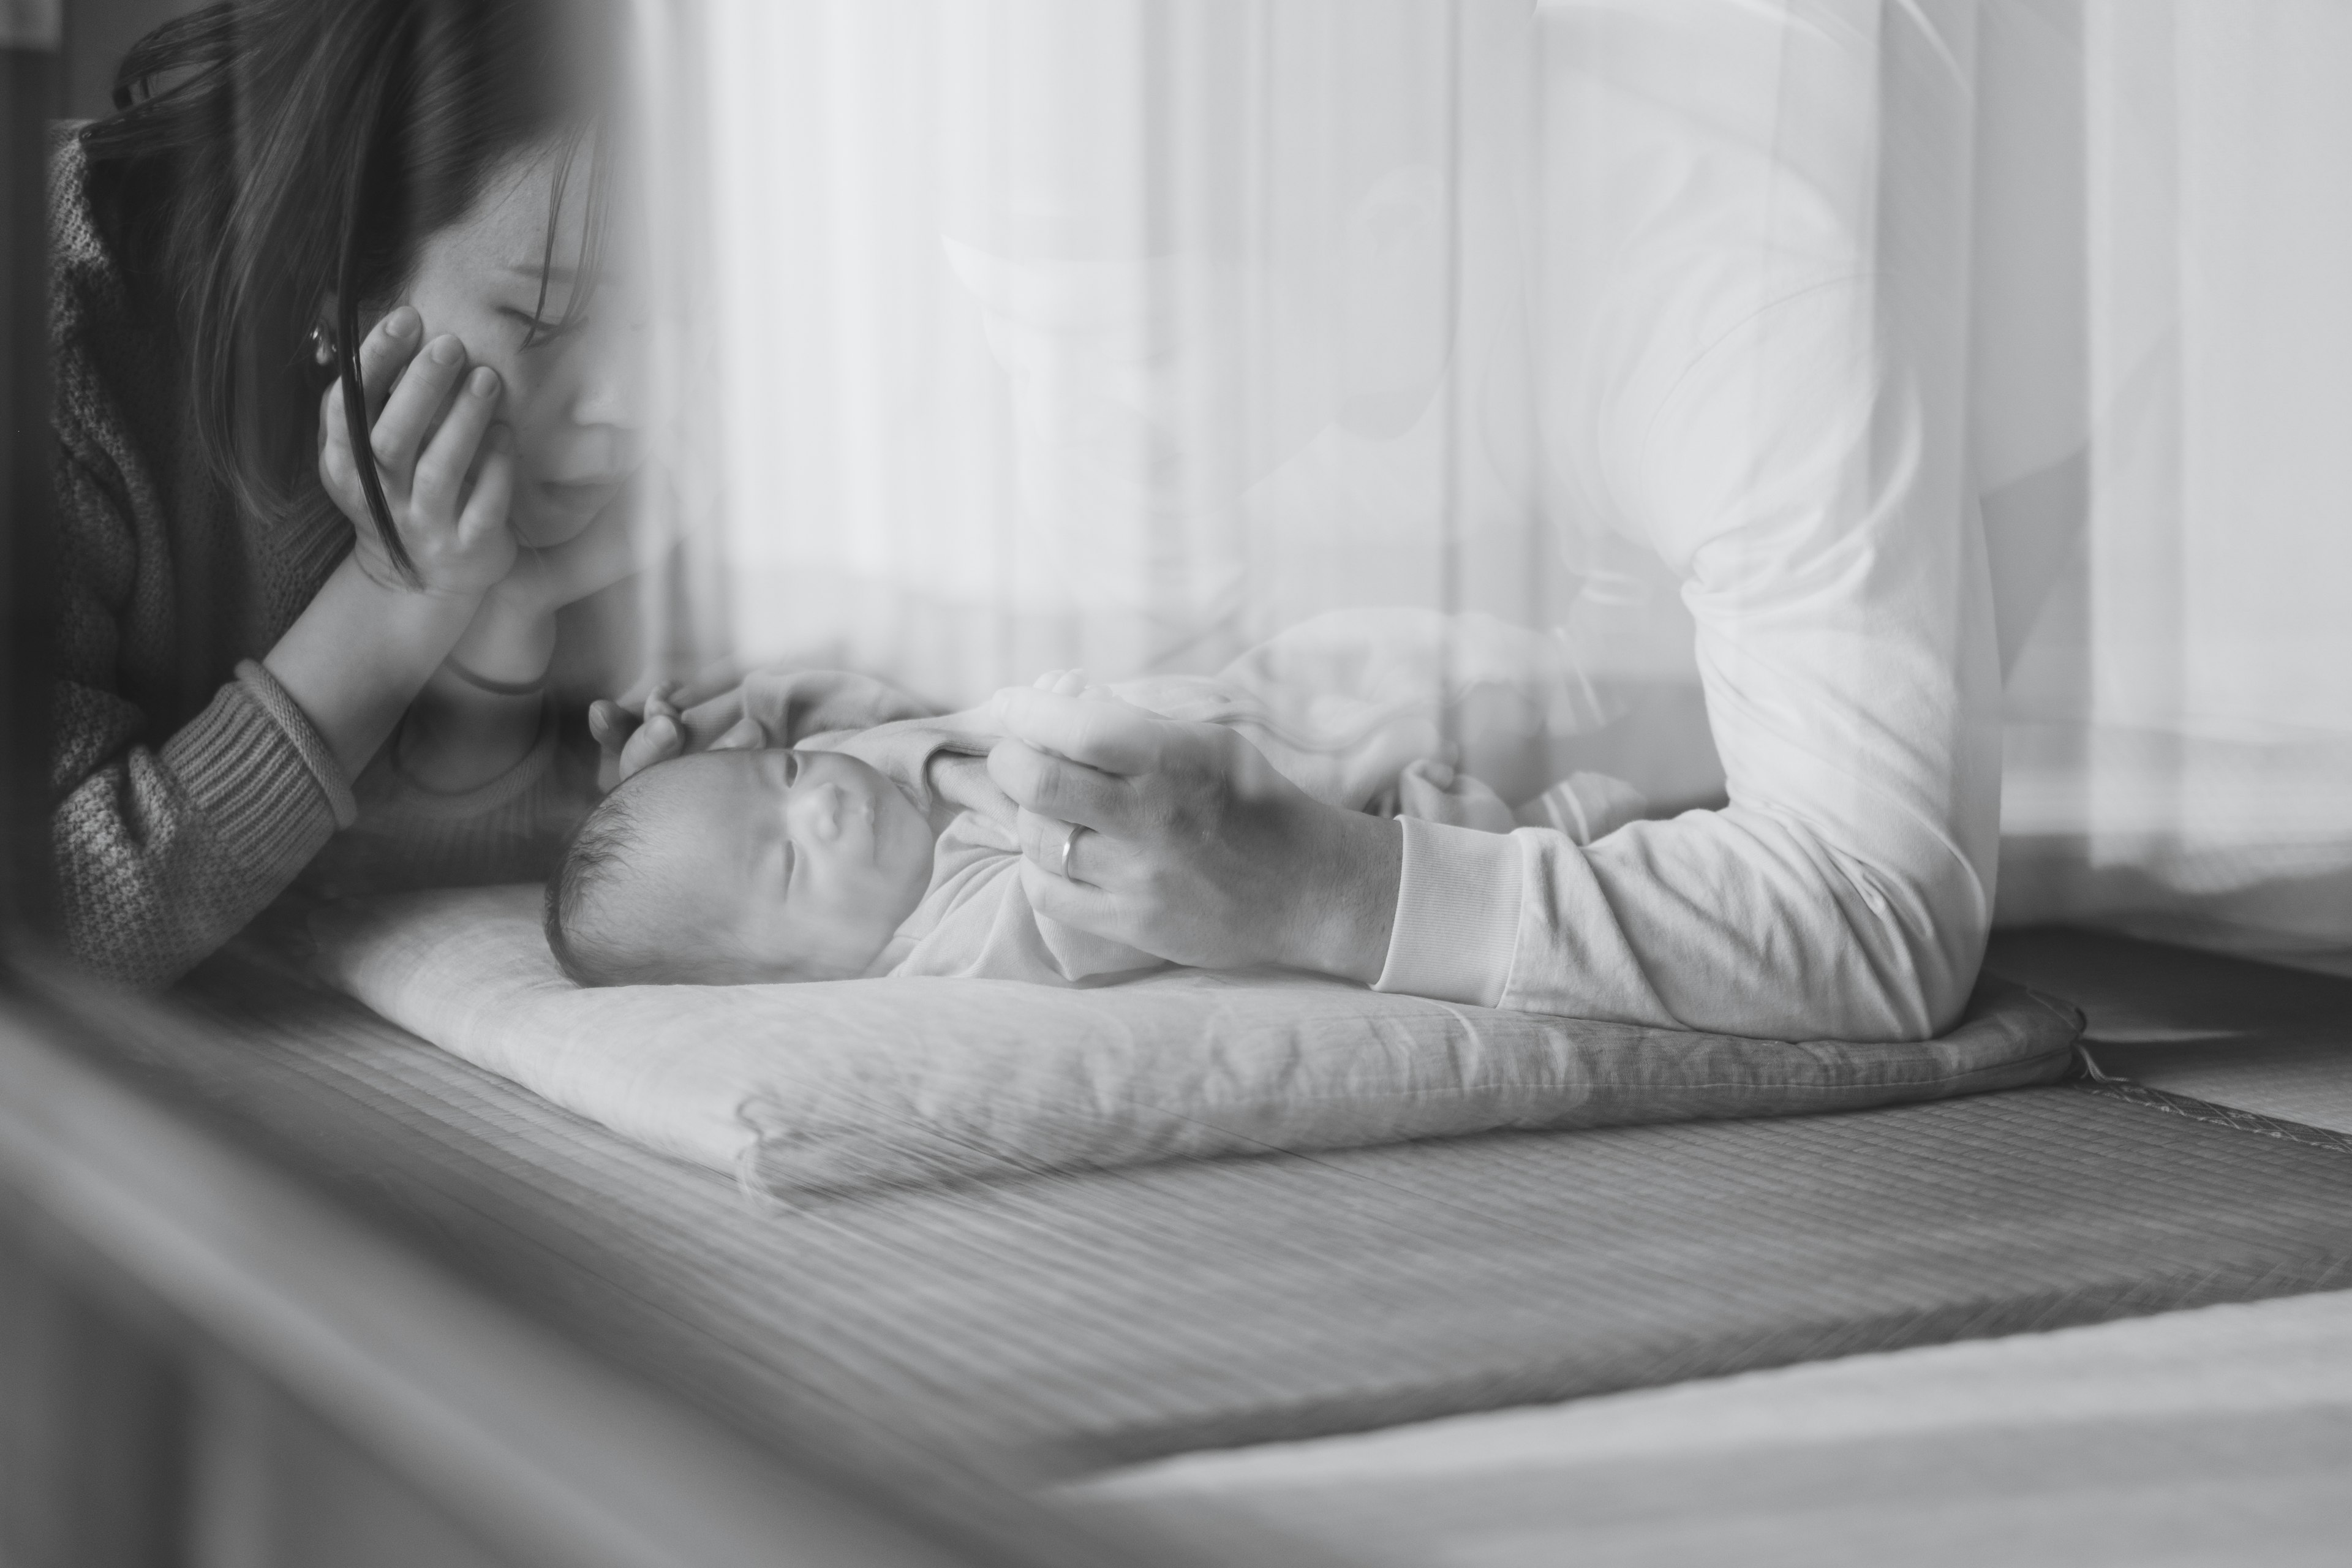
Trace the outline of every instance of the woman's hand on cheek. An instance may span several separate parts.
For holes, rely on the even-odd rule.
[[[1120,702],[1034,689],[1001,692],[992,707],[1008,737],[990,755],[990,774],[1023,810],[1024,883],[1039,912],[1181,963],[1212,968],[1282,963],[1370,981],[1382,963],[1402,860],[1396,826],[1319,804],[1283,777],[1242,737],[1221,726],[1170,721]],[[1091,829],[1073,842],[1063,879],[1064,823]]]
[[[424,592],[455,597],[479,596],[509,574],[517,550],[507,522],[516,476],[511,433],[492,422],[503,391],[498,374],[483,365],[468,370],[465,346],[451,335],[426,341],[423,321],[412,308],[392,310],[368,335],[359,353],[369,439],[383,496]],[[383,588],[409,589],[386,552],[370,509],[350,435],[341,380],[321,397],[320,471],[323,486],[356,531],[355,555],[369,577]]]

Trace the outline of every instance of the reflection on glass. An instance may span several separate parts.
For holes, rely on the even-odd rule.
[[[1181,1006],[1272,994],[1302,1040],[1339,1018],[1586,1019],[1755,1039],[1916,1044],[1961,1017],[1993,924],[2084,920],[2352,971],[2352,684],[2345,681],[2352,219],[2338,195],[2352,26],[2316,0],[2238,10],[2126,0],[242,0],[169,19],[126,57],[115,110],[57,132],[50,156],[58,551],[50,835],[66,946],[88,971],[247,1030],[180,1071],[326,1173],[368,1172],[389,1215],[563,1333],[653,1370],[766,1443],[966,1524],[1037,1487],[1201,1442],[1325,1436],[1371,1405],[1305,1373],[1275,1415],[1190,1363],[1137,1392],[1119,1369],[1200,1331],[1181,1309],[1216,1267],[1153,1249],[1200,1191],[1259,1215],[1238,1163],[1136,1178],[1133,1224],[1096,1168],[1289,1146],[1183,1104],[1246,1055]],[[1413,1415],[1475,1406],[1478,1377],[1447,1373]],[[1334,1143],[1492,1130],[1485,1123],[1349,1128]],[[1072,1235],[1123,1261],[1094,1279],[1060,1250]],[[1107,1308],[1171,1313],[1152,1346]]]

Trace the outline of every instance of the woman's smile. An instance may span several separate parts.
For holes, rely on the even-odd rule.
[[[620,498],[629,480],[625,477],[576,480],[535,479],[529,484],[509,519],[520,542],[536,548],[549,548],[566,543],[581,535]]]
[[[602,510],[626,482],[625,476],[570,480],[543,479],[538,482],[539,491],[552,504],[569,510]]]
[[[569,481],[541,479],[532,486],[536,504],[531,510],[556,527],[530,529],[532,533],[561,533],[564,539],[575,535],[616,500],[626,483],[625,478]]]

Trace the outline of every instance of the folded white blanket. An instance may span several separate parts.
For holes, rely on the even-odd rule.
[[[2050,1080],[2063,1070],[2081,1017],[2069,1007],[1989,979],[1955,1030],[1925,1044],[1759,1041],[1459,1006],[1291,973],[1173,971],[1094,989],[1062,990],[1008,982],[906,979],[729,987],[576,987],[557,969],[539,930],[540,889],[521,886],[405,895],[317,915],[317,966],[331,983],[422,1037],[649,1147],[740,1175],[750,1187],[786,1198],[866,1187],[1142,1163],[1167,1158],[1328,1149],[1452,1134],[1849,1109]]]

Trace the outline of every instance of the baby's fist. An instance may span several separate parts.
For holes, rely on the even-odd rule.
[[[1517,826],[1511,809],[1491,787],[1471,775],[1457,773],[1444,763],[1424,758],[1407,763],[1397,779],[1400,815],[1488,832],[1509,833]]]

